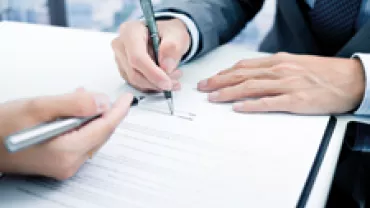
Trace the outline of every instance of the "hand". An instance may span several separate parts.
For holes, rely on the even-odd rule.
[[[153,60],[153,51],[151,50],[149,34],[148,30],[142,21],[134,21],[123,23],[120,28],[120,35],[112,43],[112,47],[115,53],[116,61],[117,64],[122,77],[130,84],[141,91],[152,91],[175,90],[179,90],[181,86],[178,80],[182,75],[181,71],[177,69],[182,57],[188,50],[190,46],[190,37],[185,24],[181,20],[173,19],[172,20],[158,21],[158,28],[161,41],[159,51],[159,67]]]
[[[356,59],[330,58],[304,55],[295,55],[284,53],[279,53],[270,57],[240,61],[230,69],[223,71],[207,80],[201,81],[198,85],[199,90],[207,92],[212,92],[209,96],[209,100],[213,102],[218,102],[235,101],[247,98],[252,98],[243,102],[239,102],[234,105],[234,110],[240,112],[288,112],[300,114],[329,114],[344,113],[355,109],[360,104],[364,94],[365,84],[365,77],[361,62]]]
[[[81,128],[73,131],[49,141],[12,154],[8,153],[3,143],[0,147],[0,172],[9,173],[46,176],[62,180],[73,176],[84,162],[89,158],[89,153],[98,149],[106,142],[117,126],[125,116],[130,106],[132,99],[132,95],[125,95],[118,100],[113,107],[110,107],[110,102],[108,98],[101,94],[97,94],[89,93],[83,90],[79,90],[74,93],[50,97],[42,97],[33,99],[10,102],[0,105],[0,142],[8,135],[17,131],[34,126],[40,123],[54,120],[61,117],[78,116],[92,116],[100,113],[104,113],[102,117],[93,121]]]

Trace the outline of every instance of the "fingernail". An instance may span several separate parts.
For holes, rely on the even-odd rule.
[[[164,81],[163,81],[159,83],[159,88],[161,88],[163,90],[171,90],[173,86],[172,87],[172,82]]]
[[[214,93],[210,93],[209,96],[209,100],[212,101],[217,101],[219,97],[220,93],[218,92],[212,92]]]
[[[237,112],[243,111],[243,107],[244,107],[243,103],[237,103],[233,105],[233,110],[235,111],[239,111]]]
[[[97,109],[97,110],[98,113],[102,113],[109,109],[111,105],[111,103],[109,97],[105,95],[95,95],[94,97]]]
[[[200,81],[198,84],[198,87],[201,89],[203,89],[207,87],[208,80],[202,80],[204,81]]]
[[[163,66],[167,72],[167,73],[171,73],[175,70],[177,66],[177,62],[172,58],[166,58],[165,60],[164,58],[163,65],[165,66]]]

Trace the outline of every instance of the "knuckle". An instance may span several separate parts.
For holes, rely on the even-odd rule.
[[[40,108],[39,100],[37,99],[31,99],[27,101],[26,109],[27,113],[30,113],[34,115],[39,115],[39,112],[43,112],[41,111],[40,110],[41,106]]]
[[[207,82],[209,86],[214,86],[219,84],[219,80],[215,77],[210,77],[212,78],[209,78]]]
[[[177,49],[177,47],[176,43],[172,40],[170,41],[166,41],[163,45],[163,47],[165,50],[172,51]]]
[[[262,98],[260,99],[261,103],[261,104],[264,108],[269,109],[270,109],[271,105],[270,101],[268,101],[270,100],[266,98]]]
[[[258,86],[258,81],[251,80],[244,82],[242,85],[242,89],[240,93],[241,93],[246,96],[248,97],[249,96],[255,96],[261,91],[263,91],[264,90],[259,87]]]
[[[89,103],[91,99],[90,96],[86,95],[82,95],[80,99],[77,99],[74,105],[75,105],[75,108],[76,114],[81,115],[88,115],[90,113],[90,109],[92,109],[86,106],[91,106],[91,103],[90,105],[86,105],[89,104],[85,101],[89,100]]]
[[[293,97],[294,97],[294,99],[290,99],[290,102],[293,103],[304,103],[308,101],[309,100],[309,96],[306,93],[300,92],[296,93],[295,93]]]
[[[119,72],[122,78],[125,80],[129,82],[130,81],[127,75],[127,74],[123,68],[119,68]]]
[[[124,31],[132,30],[133,28],[139,24],[141,24],[141,22],[139,21],[128,21],[123,23],[122,23],[119,28],[119,31],[122,33],[126,32]]]
[[[162,46],[162,51],[167,54],[177,54],[181,53],[180,48],[177,43],[173,40],[169,40],[171,41],[164,42]]]
[[[44,121],[51,120],[53,117],[53,111],[52,113],[49,109],[45,109],[43,108],[41,99],[35,98],[36,99],[32,99],[28,100],[28,101],[24,108],[24,112],[25,114],[30,115],[37,121]]]
[[[122,33],[126,30],[127,26],[129,23],[130,22],[124,22],[126,23],[122,23],[119,27],[119,32]]]
[[[244,80],[245,79],[245,75],[242,73],[237,72],[233,74],[232,75],[232,79],[237,80]]]
[[[275,57],[279,59],[284,59],[290,56],[290,54],[286,52],[280,52],[276,53]]]
[[[139,77],[138,73],[132,71],[132,72],[127,74],[128,79],[131,84],[138,84],[139,82]]]
[[[112,40],[111,43],[111,48],[113,48],[113,49],[117,48],[118,42],[119,42],[119,38],[116,38]]]
[[[273,66],[272,69],[272,71],[277,73],[281,73],[292,68],[292,64],[284,62]]]
[[[237,62],[234,67],[247,67],[248,65],[248,60],[241,60]]]
[[[135,53],[131,53],[128,58],[128,61],[131,66],[135,68],[137,67],[135,66],[139,66],[142,62],[142,58],[140,54]]]
[[[292,85],[296,85],[303,84],[303,81],[305,81],[305,76],[292,76],[287,79],[288,83],[288,84],[292,86]]]
[[[254,86],[258,86],[259,80],[249,80],[247,81],[246,81],[242,84],[246,87],[249,88],[253,88]]]

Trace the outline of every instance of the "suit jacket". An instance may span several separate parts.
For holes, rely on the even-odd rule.
[[[201,56],[216,47],[227,42],[237,35],[252,18],[261,10],[264,0],[177,0],[157,7],[157,11],[166,11],[182,13],[193,19],[200,32],[200,46],[197,56]],[[328,55],[313,34],[307,14],[309,9],[303,0],[277,0],[277,10],[274,25],[260,46],[260,51],[273,53],[283,51],[297,54]],[[353,207],[357,205],[365,199],[370,199],[370,181],[369,177],[370,171],[370,153],[349,152],[340,158],[334,181],[334,190],[329,198],[328,207]],[[333,54],[328,54],[332,56],[345,57],[349,58],[355,53],[361,52],[370,53],[370,20],[338,51]]]
[[[265,0],[178,0],[157,7],[158,12],[163,10],[179,12],[187,15],[192,18],[200,30],[201,39],[200,48],[196,56],[201,56],[216,47],[229,41],[243,29],[247,22],[251,20],[260,10]],[[311,26],[307,18],[307,6],[303,0],[277,0],[277,10],[275,20],[273,27],[260,46],[260,51],[273,53],[282,51],[298,54],[329,55],[323,53],[323,50],[311,30]],[[370,53],[370,22],[367,22],[346,45],[334,54],[330,54],[330,56],[347,57],[351,57],[354,53],[359,52]]]

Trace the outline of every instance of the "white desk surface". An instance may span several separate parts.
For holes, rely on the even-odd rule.
[[[69,29],[65,29],[16,23],[10,23],[2,22],[0,26],[0,102],[21,98],[61,93],[72,91],[78,87],[83,86],[90,90],[111,93],[121,89],[125,82],[121,79],[115,64],[114,55],[110,46],[111,40],[116,36],[115,34],[101,33]],[[220,70],[230,66],[241,58],[262,56],[263,54],[249,51],[241,46],[227,45],[216,50],[206,57],[183,67],[185,74],[182,81],[195,85],[197,81],[215,73],[215,69]],[[343,136],[347,118],[340,118],[327,152],[317,179],[306,207],[323,207],[330,187]],[[315,149],[309,148],[309,141],[305,141],[304,148],[278,147],[295,154],[290,157],[295,157],[303,163],[311,163],[316,153]],[[279,192],[290,196],[283,200],[297,198],[301,193],[290,193],[291,189],[281,186]],[[292,167],[292,171],[309,171],[307,170],[296,170]],[[298,137],[299,134],[291,134],[292,137]],[[301,179],[302,184],[297,185],[301,187],[305,181]],[[290,174],[294,177],[294,173],[286,172],[286,174]],[[268,200],[267,196],[261,199]],[[276,203],[274,207],[280,207]],[[293,162],[292,166],[296,166]]]

